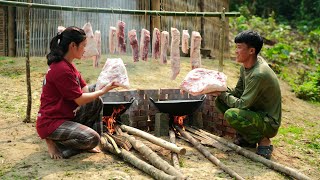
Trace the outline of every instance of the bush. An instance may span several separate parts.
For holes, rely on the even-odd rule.
[[[307,75],[301,75],[300,78],[300,82],[302,82],[302,84],[299,83],[293,86],[293,89],[297,96],[297,97],[302,99],[307,100],[313,101],[320,102],[320,66],[318,66],[317,71],[313,72],[309,72],[305,74]]]

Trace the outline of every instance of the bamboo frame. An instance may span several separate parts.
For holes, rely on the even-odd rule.
[[[235,17],[240,16],[240,12],[190,12],[162,11],[138,10],[123,9],[117,8],[110,8],[88,7],[81,7],[63,6],[46,4],[32,3],[20,2],[12,1],[0,0],[0,5],[10,6],[21,7],[28,7],[32,8],[49,9],[54,10],[73,11],[84,12],[105,13],[123,14],[140,15],[162,16],[179,16],[200,17],[221,17],[223,13],[225,17]]]
[[[223,8],[222,12],[191,12],[161,11],[141,10],[119,9],[121,8],[116,9],[110,8],[87,7],[83,7],[63,6],[46,4],[32,3],[0,0],[0,5],[20,7],[47,9],[63,11],[74,11],[83,12],[106,13],[121,14],[138,15],[142,15],[147,16],[145,15],[156,16],[172,16],[177,17],[175,16],[202,17],[220,17],[221,21],[220,40],[219,65],[218,69],[221,73],[223,71],[224,49],[224,42],[225,20],[226,17],[235,17],[240,16],[240,12],[225,12],[225,9]]]

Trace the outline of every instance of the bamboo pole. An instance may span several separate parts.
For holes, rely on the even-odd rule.
[[[32,8],[49,9],[53,10],[72,11],[86,12],[103,13],[123,14],[140,15],[162,16],[180,16],[201,17],[221,17],[222,12],[187,12],[165,11],[161,11],[139,10],[135,10],[115,8],[107,8],[87,7],[83,7],[63,6],[46,4],[32,3],[20,2],[12,1],[0,0],[0,5],[8,6],[25,7],[31,6],[30,7]],[[224,17],[235,17],[240,16],[240,12],[226,12]]]
[[[130,134],[132,134],[143,138],[155,144],[172,151],[176,153],[184,155],[186,153],[186,149],[182,147],[178,147],[177,145],[164,140],[160,138],[154,136],[150,134],[140,130],[139,129],[124,125],[121,125],[120,128],[124,131],[126,131]]]
[[[148,174],[153,177],[153,178],[163,180],[161,179],[168,180],[172,180],[177,179],[175,176],[169,175],[162,171],[149,164],[142,160],[138,158],[128,151],[124,149],[121,149],[121,153],[118,154],[112,145],[106,141],[102,138],[101,137],[101,141],[100,145],[102,150],[104,151],[108,151],[114,154],[122,157],[124,161],[128,162],[129,163]]]
[[[240,180],[244,180],[241,176],[236,173],[236,172],[229,168],[218,159],[214,156],[207,150],[206,150],[204,146],[203,146],[196,140],[187,132],[181,129],[180,127],[176,126],[174,127],[179,131],[182,136],[189,140],[189,142],[193,144],[195,148],[199,151],[208,159],[213,163],[219,167],[224,171],[230,175],[230,176]]]
[[[27,103],[26,116],[23,122],[28,123],[32,122],[31,121],[31,114],[32,100],[31,89],[30,70],[30,13],[31,9],[29,5],[26,12],[25,30],[26,34],[26,42],[25,46],[26,50],[25,52],[26,60],[26,74],[27,92]],[[28,0],[28,1],[30,4],[32,0]]]
[[[216,140],[224,144],[232,149],[238,153],[250,159],[261,163],[270,168],[286,174],[300,180],[310,180],[310,178],[303,174],[297,171],[296,169],[290,168],[281,164],[264,158],[250,151],[240,147],[235,144],[230,142],[225,139],[212,134],[207,132],[200,129],[197,129],[197,130],[206,134]]]
[[[224,56],[224,52],[225,36],[224,38],[225,34],[224,35],[225,31],[225,9],[224,7],[221,15],[221,21],[220,36],[220,40],[219,38],[220,44],[219,59],[219,63],[218,70],[219,72],[223,72],[223,66]]]

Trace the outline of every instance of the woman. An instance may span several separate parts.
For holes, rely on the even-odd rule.
[[[47,56],[47,63],[49,67],[45,78],[43,84],[40,109],[38,115],[36,127],[38,133],[41,138],[46,140],[50,157],[54,159],[68,158],[83,151],[96,152],[101,152],[96,146],[99,144],[101,131],[101,112],[103,104],[99,96],[118,86],[114,84],[108,85],[98,91],[92,92],[94,88],[89,88],[73,64],[73,59],[80,59],[83,55],[86,44],[86,35],[84,31],[77,27],[67,27],[64,31],[53,38],[50,43],[50,52]]]

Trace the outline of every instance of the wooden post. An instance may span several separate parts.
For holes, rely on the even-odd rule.
[[[220,43],[219,60],[219,65],[218,70],[219,72],[223,72],[223,67],[224,53],[224,49],[225,37],[224,39],[225,33],[224,35],[225,31],[225,9],[224,7],[222,12],[220,22],[221,20],[220,36]]]
[[[23,122],[30,123],[31,121],[31,110],[32,100],[31,89],[30,70],[30,18],[31,6],[28,6],[28,7],[26,11],[26,20],[25,24],[26,40],[25,54],[26,56],[26,73],[27,91],[27,99],[28,97],[27,104],[26,117],[23,121]],[[33,0],[28,0],[28,3],[31,3],[32,1]]]
[[[160,20],[161,22],[160,16],[152,16],[151,19],[150,26],[151,28],[149,29],[153,30],[155,28],[161,29],[160,24]],[[156,11],[160,11],[160,0],[152,0],[151,2],[150,0],[151,6],[151,10]]]
[[[201,38],[202,36],[201,43],[201,48],[205,48],[205,39],[204,41],[205,37],[204,32],[205,18],[203,17],[201,17],[201,21],[200,32]],[[199,4],[200,12],[204,12],[204,0],[200,0],[198,6]]]
[[[15,7],[10,7],[9,5],[8,10],[8,56],[13,57],[16,55],[16,51],[15,36],[15,31],[16,33],[15,26]]]
[[[161,19],[160,21],[160,16],[150,16],[150,42],[152,42],[152,37],[153,39],[152,33],[153,35],[153,29],[156,28],[160,29],[161,31],[160,23]],[[150,0],[150,4],[151,10],[156,11],[160,11],[160,0]]]

